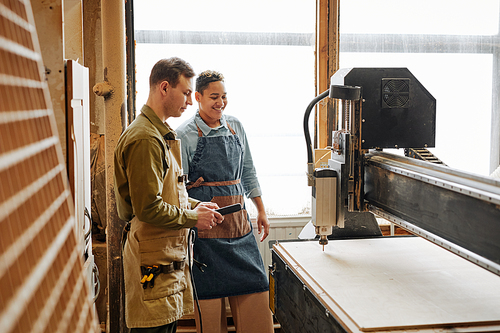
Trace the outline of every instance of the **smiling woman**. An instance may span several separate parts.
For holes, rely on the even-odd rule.
[[[195,96],[196,101],[199,103],[199,111],[202,118],[209,127],[214,128],[221,125],[220,119],[227,102],[227,95],[222,74],[212,71],[204,71],[199,76],[197,80]]]
[[[246,3],[227,0],[209,1],[149,1],[136,2],[134,10],[136,43],[137,101],[138,110],[146,102],[148,90],[147,77],[153,64],[161,58],[177,56],[189,62],[198,74],[205,69],[211,69],[224,73],[227,88],[230,92],[231,103],[224,102],[225,114],[235,116],[244,124],[257,173],[259,178],[268,216],[308,214],[310,205],[310,193],[305,175],[306,165],[306,152],[302,129],[302,121],[304,110],[314,96],[314,40],[316,3],[312,1],[267,1],[259,0]],[[196,113],[196,107],[192,106],[180,118],[169,120],[169,124],[174,128]],[[219,96],[219,101],[211,110],[216,113],[223,96]],[[250,216],[256,216],[257,212],[249,203]]]

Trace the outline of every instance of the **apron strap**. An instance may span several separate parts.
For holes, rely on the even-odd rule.
[[[235,132],[232,128],[226,120],[226,122],[227,126],[233,135],[235,135]]]
[[[188,182],[186,185],[186,189],[188,190],[194,187],[198,187],[202,185],[200,184],[204,181],[203,177],[199,177],[195,182]]]
[[[187,191],[188,190],[195,187],[204,186],[225,186],[238,184],[242,181],[239,179],[227,181],[223,181],[207,182],[204,181],[203,177],[199,177],[195,182],[189,182],[186,187]]]
[[[236,135],[235,131],[233,129],[229,124],[226,120],[226,122],[227,126],[229,130],[230,130],[233,135]],[[197,124],[198,136],[201,137],[203,136],[203,134],[201,130]]]

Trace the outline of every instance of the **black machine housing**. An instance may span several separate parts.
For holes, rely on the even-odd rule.
[[[400,148],[435,147],[436,115],[436,100],[415,77],[407,68],[345,68],[337,71],[331,78],[331,85],[344,86],[354,86],[361,87],[362,104],[361,143],[361,149],[385,148]]]

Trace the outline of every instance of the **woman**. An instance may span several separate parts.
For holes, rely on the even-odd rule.
[[[178,135],[182,142],[182,164],[184,171],[188,176],[188,190],[189,196],[198,200],[215,202],[221,207],[239,202],[244,208],[244,194],[251,198],[258,211],[257,223],[262,242],[269,234],[269,224],[261,197],[261,192],[244,130],[237,118],[223,114],[227,101],[223,75],[217,72],[205,71],[197,77],[195,98],[199,105],[199,110],[191,119],[181,125],[177,130]],[[228,297],[237,332],[273,332],[272,314],[269,309],[269,289],[267,277],[252,229],[251,223],[246,209],[224,216],[224,222],[210,230],[197,230],[197,239],[194,246],[194,256],[197,261],[207,265],[202,270],[194,269],[193,275],[201,307],[203,332],[227,332],[225,312],[225,297]],[[199,324],[197,320],[197,328],[199,333]]]

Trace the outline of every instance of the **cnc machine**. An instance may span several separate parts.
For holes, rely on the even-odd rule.
[[[308,153],[308,181],[312,189],[312,218],[319,240],[280,241],[273,246],[270,273],[270,306],[285,332],[453,332],[500,331],[500,180],[472,174],[447,167],[427,149],[435,146],[436,117],[436,100],[406,68],[349,68],[339,70],[332,76],[330,88],[312,101],[304,115],[304,129]],[[315,104],[326,97],[338,99],[341,109],[333,136],[328,167],[314,169],[313,151],[308,128],[308,118]],[[374,214],[406,229],[416,236],[382,237]],[[405,156],[386,152],[387,148],[405,149]]]

